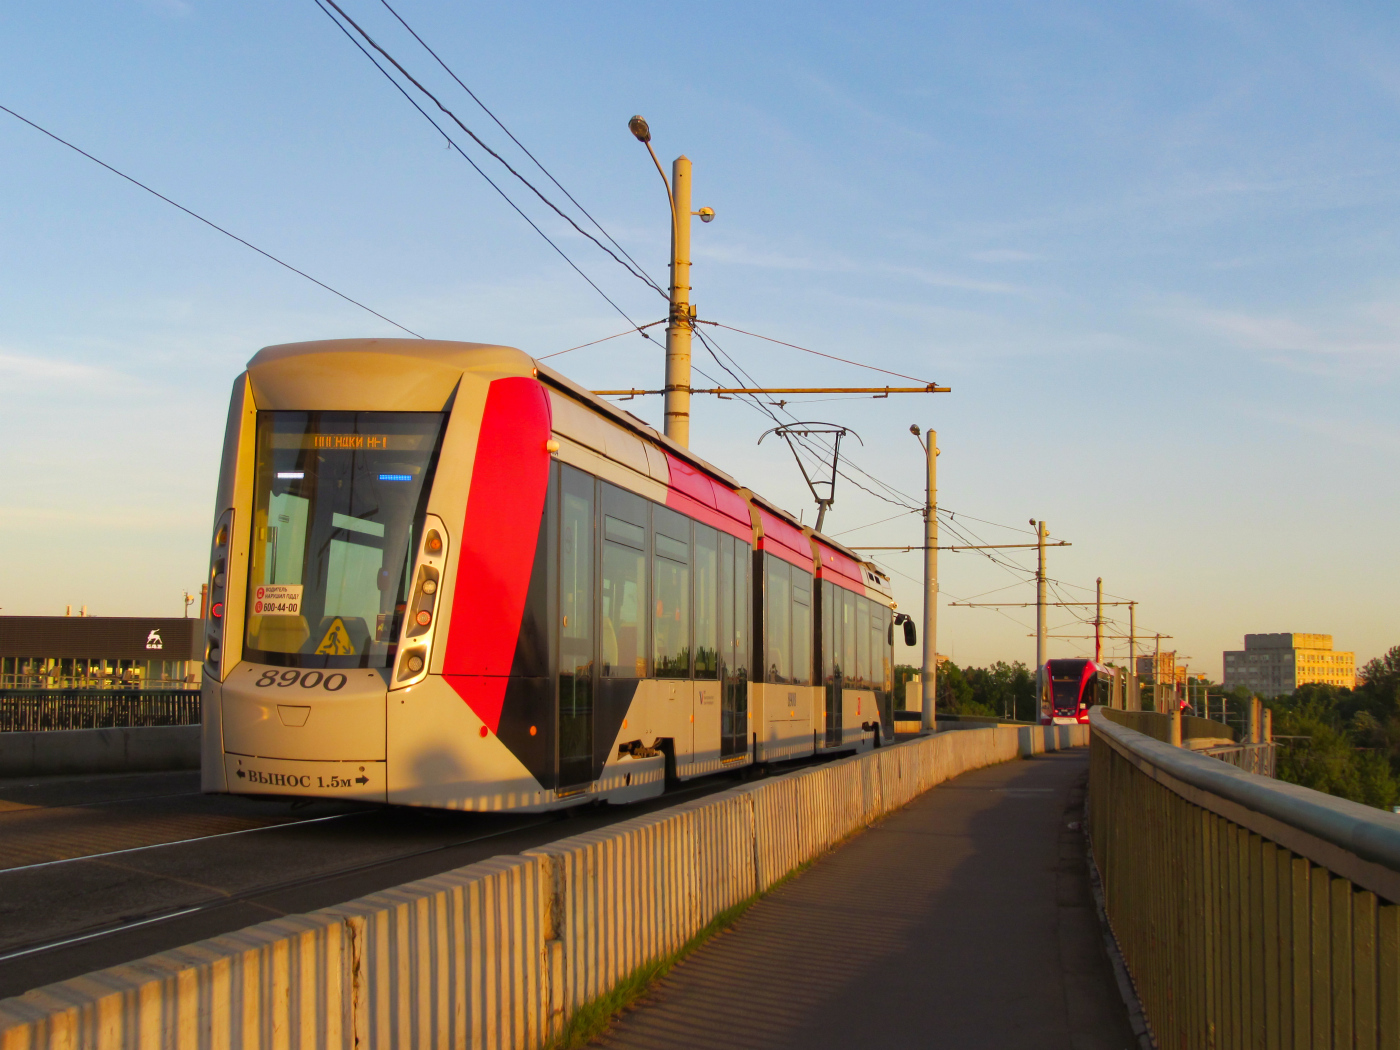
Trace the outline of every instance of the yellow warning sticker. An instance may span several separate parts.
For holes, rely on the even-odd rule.
[[[334,655],[341,656],[354,654],[355,648],[348,631],[341,617],[336,617],[331,623],[326,633],[314,652],[319,655]]]

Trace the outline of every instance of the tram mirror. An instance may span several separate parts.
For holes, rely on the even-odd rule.
[[[917,632],[915,624],[912,618],[907,618],[903,624],[905,645],[911,647],[917,644]]]

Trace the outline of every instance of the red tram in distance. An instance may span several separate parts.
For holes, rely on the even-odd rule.
[[[1042,724],[1088,724],[1090,706],[1110,704],[1113,677],[1111,668],[1088,659],[1054,659],[1045,661],[1049,696],[1049,715],[1042,714]]]
[[[874,567],[620,409],[510,347],[439,341],[360,339],[282,345],[262,349],[234,383],[215,509],[203,694],[203,790],[213,792],[321,796],[470,810],[549,809],[598,800],[628,802],[660,794],[666,783],[746,765],[868,749],[893,740],[893,606],[886,578]]]

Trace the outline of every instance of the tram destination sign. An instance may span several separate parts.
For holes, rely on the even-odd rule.
[[[278,433],[273,435],[272,444],[274,448],[325,451],[417,451],[424,447],[425,436],[417,434],[308,433]]]

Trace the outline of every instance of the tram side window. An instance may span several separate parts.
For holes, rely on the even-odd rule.
[[[798,568],[790,567],[792,587],[792,662],[790,682],[801,685],[810,685],[812,681],[812,652],[813,632],[811,600],[812,577]]]
[[[890,608],[879,602],[873,602],[871,606],[872,612],[872,631],[871,635],[872,657],[872,671],[875,689],[892,690],[893,669],[892,664],[891,626],[892,614]]]
[[[870,603],[861,597],[856,604],[856,678],[860,688],[872,688],[874,683],[871,668],[871,628]]]
[[[561,783],[568,785],[591,779],[592,751],[593,572],[594,552],[594,478],[564,464],[561,483],[559,581],[560,644],[559,689],[559,751]]]
[[[765,613],[766,619],[763,642],[766,650],[765,667],[765,680],[774,683],[785,683],[790,681],[792,662],[791,621],[791,582],[788,564],[770,554],[765,556]]]
[[[605,513],[603,521],[601,640],[601,672],[604,677],[639,678],[646,676],[646,658],[642,645],[645,625],[646,581],[645,528]]]
[[[858,685],[857,674],[856,607],[860,599],[851,591],[842,589],[837,592],[841,600],[841,615],[842,619],[841,636],[842,641],[840,669],[844,688],[854,688]]]
[[[872,663],[872,686],[875,690],[877,708],[886,736],[894,733],[893,714],[891,651],[888,629],[892,611],[882,603],[870,602],[871,631],[870,636]]]
[[[722,533],[717,536],[717,617],[717,674],[721,679],[730,674],[735,666],[734,645],[735,641],[734,622],[734,555],[735,541],[732,536]]]
[[[718,534],[714,528],[695,522],[694,527],[695,578],[694,585],[695,610],[694,629],[694,677],[698,679],[715,679],[718,674],[717,576],[718,570]]]
[[[752,560],[749,546],[730,535],[721,533],[718,537],[718,581],[717,596],[719,653],[718,672],[721,682],[721,756],[741,754],[748,748],[748,716],[747,690],[749,655],[749,582]]]
[[[751,620],[753,605],[751,594],[752,567],[753,563],[752,549],[748,543],[736,540],[734,550],[733,650],[735,674],[747,681],[752,674],[751,661]]]
[[[653,578],[654,589],[653,648],[654,674],[661,678],[690,678],[690,519],[660,506],[653,506],[653,539],[654,545]]]

